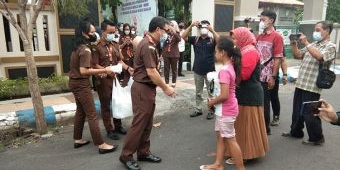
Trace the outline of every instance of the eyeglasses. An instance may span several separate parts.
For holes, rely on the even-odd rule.
[[[163,28],[159,28],[163,30],[168,34],[170,33],[170,30],[168,28],[167,30]]]

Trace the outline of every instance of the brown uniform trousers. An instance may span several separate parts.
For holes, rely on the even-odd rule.
[[[72,93],[74,94],[77,108],[76,110],[74,122],[74,134],[73,139],[78,140],[82,139],[82,135],[85,121],[86,117],[88,120],[89,127],[92,138],[95,145],[99,145],[104,143],[104,142],[102,138],[97,117],[93,96],[92,95],[91,86],[90,82],[88,78],[78,79],[74,79],[70,78],[69,82],[69,86]]]
[[[179,58],[175,58],[165,57],[163,58],[164,60],[164,75],[166,84],[169,84],[170,71],[170,67],[171,67],[172,73],[172,83],[176,83],[177,77],[177,66]]]
[[[112,87],[114,78],[108,76],[105,78],[97,78],[96,87],[99,98],[101,105],[101,114],[103,121],[104,126],[107,132],[114,130],[112,125],[111,112],[110,105],[111,107],[112,93]],[[117,119],[113,118],[113,122],[115,127],[115,129],[122,126],[121,119]]]
[[[132,86],[131,91],[132,102],[133,110],[133,119],[132,124],[126,136],[124,141],[124,145],[122,150],[121,157],[125,161],[133,159],[133,154],[137,151],[137,156],[145,156],[150,154],[150,139],[149,139],[151,132],[153,124],[153,117],[155,109],[155,105],[156,87],[155,85],[151,85],[140,83],[135,81]]]

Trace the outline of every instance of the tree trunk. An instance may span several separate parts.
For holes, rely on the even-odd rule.
[[[33,54],[32,43],[32,41],[24,41],[25,42],[24,44],[25,58],[27,69],[27,75],[29,83],[29,87],[33,105],[35,111],[36,125],[36,129],[39,134],[44,134],[47,130],[47,125],[45,121],[44,116],[43,104],[41,94],[39,89],[37,69],[35,61]]]
[[[184,16],[183,20],[186,24],[190,25],[192,23],[189,23],[189,21],[190,19],[188,18],[192,16],[188,15],[191,13],[189,13],[190,11],[189,10],[191,9],[189,9],[191,1],[187,0],[184,2],[184,11],[183,15],[184,13],[183,17]],[[186,23],[187,21],[188,23]]]

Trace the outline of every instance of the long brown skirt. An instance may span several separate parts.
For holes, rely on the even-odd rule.
[[[269,150],[269,146],[268,141],[265,125],[264,112],[262,106],[239,106],[239,113],[236,119],[235,124],[236,138],[242,152],[243,159],[252,159],[260,157],[265,156],[265,153]],[[229,148],[226,148],[226,156],[231,156]]]

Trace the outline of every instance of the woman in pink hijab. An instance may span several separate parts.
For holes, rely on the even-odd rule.
[[[242,81],[236,89],[236,95],[239,107],[239,114],[235,123],[236,139],[242,151],[242,155],[244,160],[252,159],[264,156],[269,149],[268,140],[265,125],[263,105],[263,90],[259,79],[261,70],[260,63],[260,56],[255,47],[256,39],[254,35],[245,27],[239,27],[231,31],[231,36],[238,48],[240,48],[242,56],[241,63],[242,63],[241,76]],[[229,164],[233,164],[233,160],[230,158],[225,162]],[[227,150],[226,155],[230,156]]]

